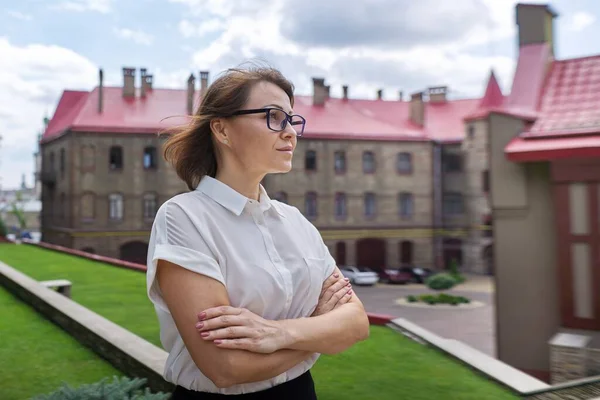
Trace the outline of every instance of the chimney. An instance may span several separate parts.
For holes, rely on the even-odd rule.
[[[378,100],[382,100],[383,94],[383,89],[379,89],[377,92],[377,98]]]
[[[327,91],[324,84],[325,78],[313,78],[313,106],[323,106],[327,95]]]
[[[423,92],[418,92],[411,95],[410,108],[410,119],[413,124],[420,126],[424,126],[424,111]]]
[[[141,79],[141,97],[145,97],[147,93],[151,90],[152,90],[152,85],[153,75],[147,74],[147,70],[146,68],[142,68],[140,69]]]
[[[344,100],[348,100],[348,87],[349,89],[348,85],[343,85],[343,98]]]
[[[403,91],[399,91],[398,94],[399,101],[403,101]]]
[[[195,92],[195,78],[193,74],[194,73],[191,73],[188,79],[187,84],[187,111],[189,115],[192,115],[194,110],[193,109],[194,98]]]
[[[207,71],[200,71],[199,76],[200,74],[200,96],[203,98],[205,95],[208,88],[208,84],[209,72]]]
[[[123,97],[135,97],[135,68],[131,68],[123,67],[123,81],[124,79],[123,88]]]
[[[432,103],[442,103],[447,101],[447,86],[440,86],[436,87],[432,87],[428,88],[429,101]]]
[[[145,85],[145,78],[147,74],[147,69],[145,68],[140,68],[141,86],[140,95],[142,98],[146,96],[146,92],[147,88]]]
[[[99,78],[98,97],[98,113],[102,113],[103,111],[103,70],[99,68]]]
[[[546,43],[549,45],[552,55],[554,55],[554,32],[553,28],[554,18],[559,15],[552,10],[551,6],[540,4],[517,4],[516,9],[516,23],[518,27],[518,40],[519,48],[525,45]]]

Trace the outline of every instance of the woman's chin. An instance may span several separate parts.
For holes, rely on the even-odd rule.
[[[286,173],[291,171],[292,168],[292,164],[290,160],[289,162],[279,163],[278,164],[278,165],[273,167],[269,173]]]

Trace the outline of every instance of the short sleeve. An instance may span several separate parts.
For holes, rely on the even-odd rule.
[[[167,312],[167,308],[162,297],[158,283],[155,278],[158,260],[164,260],[178,265],[188,270],[207,276],[220,282],[225,285],[223,273],[215,257],[206,243],[202,234],[202,228],[192,215],[180,205],[172,202],[167,202],[158,210],[153,226],[148,250],[147,269],[147,293],[151,301],[157,306]]]

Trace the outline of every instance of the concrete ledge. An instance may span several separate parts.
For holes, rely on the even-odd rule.
[[[55,280],[44,281],[38,282],[43,286],[52,289],[56,288],[58,293],[60,293],[65,296],[69,298],[71,297],[71,290],[72,284],[70,281],[63,279]]]
[[[162,376],[167,354],[164,350],[150,343],[136,335],[51,289],[46,287],[24,274],[5,264],[0,261],[0,284],[16,296],[66,331],[81,343],[88,347],[128,376],[148,379],[148,386],[154,391],[161,391],[169,393],[173,390],[173,385],[165,381]]]
[[[530,376],[517,369],[510,366],[461,342],[455,340],[443,338],[407,320],[398,318],[391,321],[391,326],[409,336],[416,337],[422,341],[436,348],[466,364],[491,379],[520,394],[525,394],[532,391],[538,391],[550,388],[548,384]]]

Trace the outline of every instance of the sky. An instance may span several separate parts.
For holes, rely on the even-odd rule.
[[[297,94],[311,95],[313,77],[323,77],[331,87],[331,96],[341,96],[343,84],[349,85],[349,97],[374,99],[378,89],[383,89],[383,99],[397,100],[399,91],[409,94],[433,86],[448,85],[450,98],[480,97],[490,70],[494,69],[505,94],[509,92],[516,60],[515,0],[353,0],[133,0],[0,0],[0,178],[0,189],[18,188],[24,173],[27,186],[33,185],[34,155],[45,115],[51,118],[63,90],[92,90],[98,83],[98,69],[103,68],[106,85],[122,86],[122,67],[146,68],[154,77],[154,87],[185,88],[188,75],[206,69],[212,79],[227,68],[237,66],[248,60],[260,60],[278,68],[295,83]],[[587,39],[600,36],[600,3],[596,0],[556,0],[548,4],[560,15],[555,21],[556,56],[560,59],[600,54],[600,42]]]

